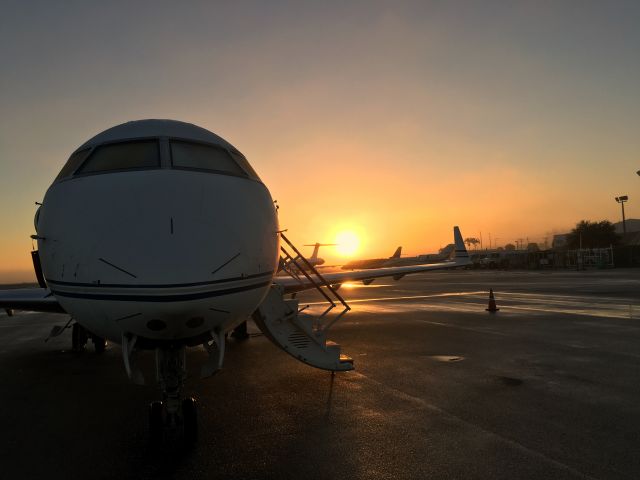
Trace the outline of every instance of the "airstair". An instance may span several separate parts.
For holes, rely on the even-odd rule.
[[[281,245],[281,257],[278,272],[283,272],[305,285],[310,283],[323,297],[328,305],[319,315],[308,314],[309,304],[301,308],[294,294],[286,300],[283,287],[276,284],[272,285],[268,295],[253,315],[254,321],[268,338],[283,350],[302,362],[320,369],[332,371],[346,371],[354,369],[352,358],[341,353],[340,345],[326,339],[328,330],[351,309],[336,288],[327,282],[317,269],[312,265],[288,239],[283,232],[279,233],[286,246]],[[336,313],[335,308],[341,310]]]

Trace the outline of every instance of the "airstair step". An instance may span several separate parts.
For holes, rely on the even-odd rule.
[[[348,364],[352,366],[353,366],[354,361],[353,358],[345,354],[340,354],[339,361],[342,364]]]

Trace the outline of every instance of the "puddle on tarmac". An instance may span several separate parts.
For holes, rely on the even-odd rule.
[[[388,284],[373,284],[375,283],[367,284],[355,283],[349,282],[347,282],[342,284],[342,288],[348,289],[365,288],[373,288],[390,287],[394,285]]]
[[[498,378],[504,385],[509,386],[520,386],[523,382],[523,380],[518,378],[503,376],[498,377]]]
[[[460,356],[438,355],[432,355],[428,357],[440,362],[448,363],[457,362],[461,361],[465,359],[465,357]]]

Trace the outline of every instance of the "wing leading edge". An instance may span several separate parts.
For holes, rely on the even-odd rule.
[[[376,278],[387,277],[392,277],[399,279],[406,275],[428,271],[448,269],[460,267],[470,264],[470,259],[462,238],[459,228],[456,226],[454,229],[454,236],[455,252],[452,260],[438,263],[397,267],[392,267],[346,272],[331,273],[321,274],[327,283],[335,285],[344,283],[349,281],[372,280]],[[314,288],[314,284],[305,278],[300,280],[290,277],[275,277],[274,282],[284,288],[284,293],[292,293]],[[319,283],[323,283],[313,275],[312,276],[313,280]]]
[[[28,311],[61,313],[65,312],[56,299],[48,289],[38,288],[24,288],[20,289],[0,290],[0,309],[23,310]]]

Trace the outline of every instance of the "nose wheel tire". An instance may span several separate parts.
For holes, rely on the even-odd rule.
[[[182,418],[172,416],[168,418],[165,409],[165,405],[160,401],[152,402],[149,407],[149,430],[150,442],[152,446],[157,447],[162,443],[164,436],[165,426],[171,430],[182,423],[183,438],[185,443],[191,445],[197,441],[198,433],[197,410],[197,404],[194,398],[189,397],[182,401]]]
[[[183,427],[184,437],[185,443],[192,444],[197,441],[198,427],[197,416],[197,405],[195,399],[191,397],[184,399],[182,403]]]
[[[155,401],[150,404],[149,409],[149,430],[151,443],[154,445],[161,443],[163,437],[164,423],[164,407],[162,401]]]

